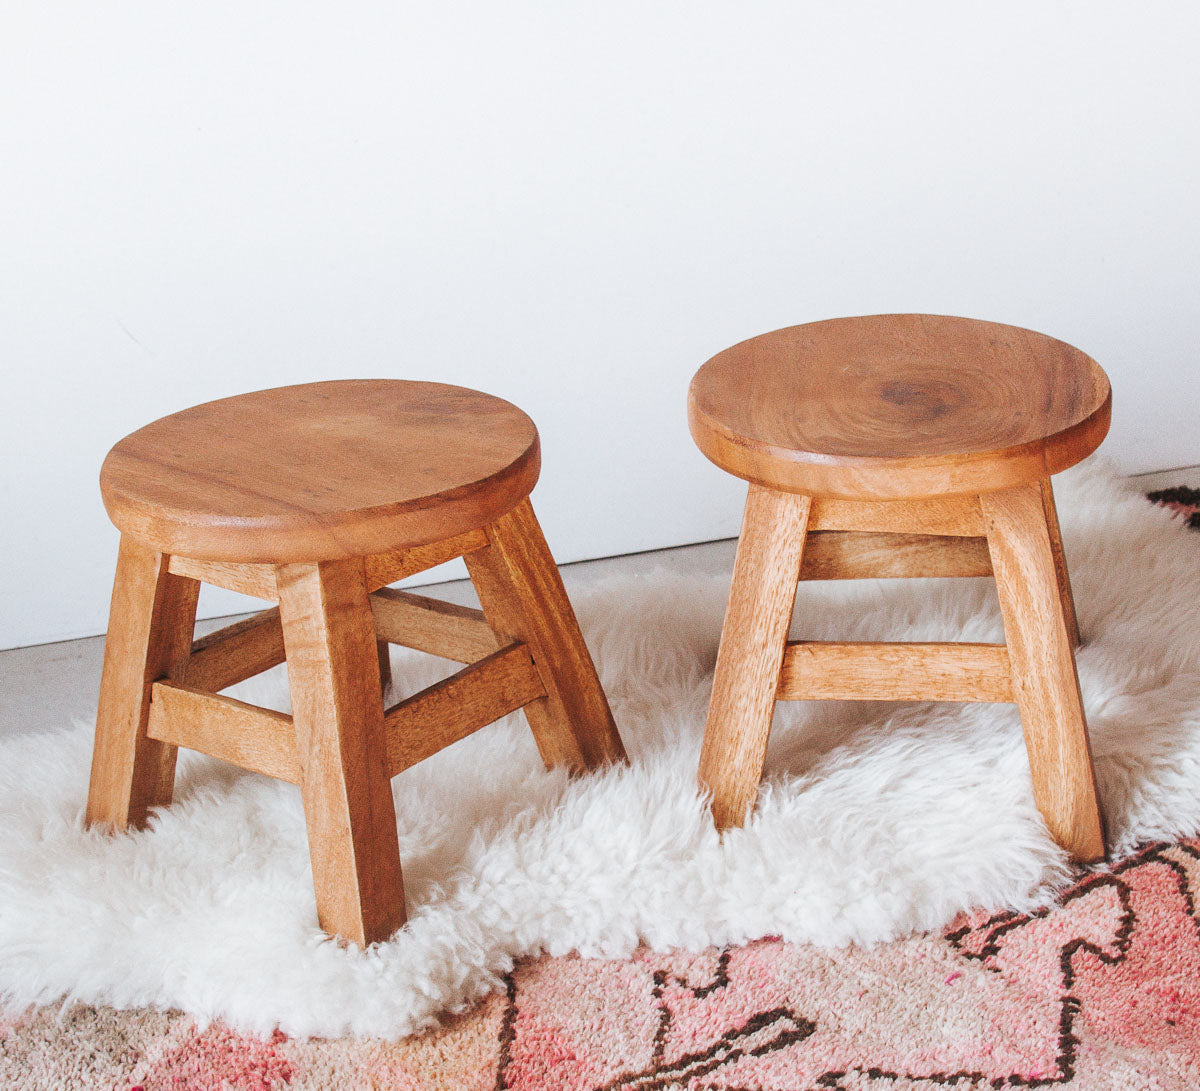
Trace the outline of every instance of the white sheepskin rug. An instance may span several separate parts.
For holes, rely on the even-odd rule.
[[[632,764],[576,781],[542,768],[522,716],[508,717],[394,779],[410,921],[392,940],[364,952],[331,943],[317,928],[299,790],[195,754],[181,754],[176,800],[147,831],[113,838],[82,830],[92,727],[0,743],[0,990],[11,1006],[68,999],[108,1005],[171,1007],[261,1033],[277,1027],[293,1035],[405,1035],[493,989],[517,957],[541,952],[623,956],[640,944],[695,949],[771,935],[819,944],[869,943],[943,925],[968,906],[1026,908],[1045,902],[1068,872],[1034,808],[1018,718],[1013,705],[800,703],[778,706],[760,807],[747,827],[718,839],[695,785],[698,752],[729,581],[664,572],[571,589]],[[1200,834],[1200,538],[1103,465],[1091,462],[1057,479],[1059,505],[1084,639],[1078,664],[1112,844],[1118,856],[1140,841]],[[801,584],[793,630],[794,638],[1001,641],[1003,632],[990,579]],[[394,667],[400,692],[410,692],[452,669],[443,661],[396,651]],[[238,687],[241,698],[285,707],[286,680],[278,670]]]

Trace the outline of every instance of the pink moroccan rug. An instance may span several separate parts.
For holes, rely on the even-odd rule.
[[[460,1091],[804,1091],[811,1089],[1025,1088],[1029,1087],[1177,1091],[1200,1088],[1200,842],[1151,845],[1105,872],[1086,875],[1052,909],[1034,913],[963,917],[942,935],[925,935],[867,949],[824,949],[769,940],[695,955],[641,953],[628,960],[545,958],[524,962],[507,978],[507,988],[433,1033],[403,1041],[251,1039],[217,1025],[199,1029],[182,1015],[75,1008],[62,1014],[43,1009],[0,1028],[0,1087],[27,1089],[115,1088],[121,1091],[262,1091],[328,1088],[456,1089]]]
[[[1194,529],[1200,529],[1200,489],[1188,486],[1176,486],[1147,493],[1149,499],[1173,510]]]

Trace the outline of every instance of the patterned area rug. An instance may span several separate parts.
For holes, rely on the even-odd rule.
[[[828,949],[769,940],[691,955],[640,952],[630,959],[544,958],[522,962],[506,979],[507,987],[436,1032],[402,1041],[257,1039],[237,1035],[217,1024],[201,1029],[182,1015],[78,1007],[63,1014],[43,1009],[0,1028],[0,1086],[26,1089],[118,1088],[127,1091],[259,1091],[344,1088],[455,1089],[461,1091],[804,1091],[811,1089],[957,1088],[1194,1089],[1200,1085],[1200,842],[1150,845],[1106,872],[1088,874],[1064,894],[1056,907],[1028,914],[963,917],[946,931],[867,948]]]
[[[1149,499],[1171,509],[1187,520],[1189,526],[1195,529],[1200,529],[1200,489],[1186,486],[1177,486],[1147,493]]]
[[[31,1090],[113,1088],[123,1091],[182,1091],[367,1088],[545,1091],[774,1091],[961,1088],[1194,1089],[1200,1086],[1200,840],[1147,845],[1105,871],[1082,873],[1052,907],[1025,913],[963,915],[945,930],[870,947],[826,948],[769,939],[692,954],[639,951],[626,960],[553,957],[523,960],[505,978],[505,987],[431,1033],[400,1040],[255,1038],[175,1013],[87,1007],[40,1008],[0,1023],[0,1087]],[[1152,496],[1191,516],[1200,491]]]

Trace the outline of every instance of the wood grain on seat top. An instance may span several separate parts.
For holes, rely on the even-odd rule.
[[[865,499],[898,499],[985,492],[1033,482],[1059,472],[1090,454],[1105,437],[1110,423],[1111,392],[1106,374],[1090,357],[1062,341],[1018,327],[955,317],[903,314],[837,319],[787,328],[747,340],[716,355],[697,371],[689,391],[689,424],[702,453],[726,471],[761,484],[817,496]]]
[[[492,522],[513,508],[532,490],[540,470],[539,434],[529,416],[507,401],[468,389],[438,383],[395,380],[346,380],[281,387],[206,403],[155,421],[121,440],[108,455],[101,472],[101,491],[111,519],[124,532],[162,552],[215,561],[288,563],[362,556],[437,541]]]

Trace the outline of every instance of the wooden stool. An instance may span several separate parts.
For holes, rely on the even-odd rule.
[[[1111,397],[1107,376],[1093,360],[1067,344],[1028,330],[965,319],[919,315],[886,315],[812,323],[755,337],[716,355],[695,374],[689,393],[690,432],[705,455],[723,469],[750,482],[701,757],[699,781],[711,791],[717,827],[742,824],[758,793],[775,700],[850,699],[1017,702],[1024,730],[1036,802],[1055,840],[1082,862],[1103,859],[1105,848],[1089,744],[1073,654],[1079,635],[1049,477],[1091,454],[1108,432]],[[787,642],[798,579],[995,575],[1008,644]]]
[[[122,533],[106,647],[86,818],[89,824],[142,827],[151,809],[171,802],[177,746],[188,747],[301,786],[321,927],[362,945],[386,938],[406,921],[391,776],[519,707],[524,709],[544,763],[580,771],[625,758],[622,744],[556,567],[527,498],[540,472],[539,438],[532,420],[506,400],[436,382],[344,381],[291,386],[212,402],[158,420],[116,444],[100,472],[105,507]],[[455,675],[385,710],[389,641],[469,664]],[[463,555],[483,606],[482,612],[387,588],[389,583]],[[206,582],[279,603],[276,607],[199,640],[192,639],[199,583]],[[216,693],[287,659],[293,716],[259,708]]]

